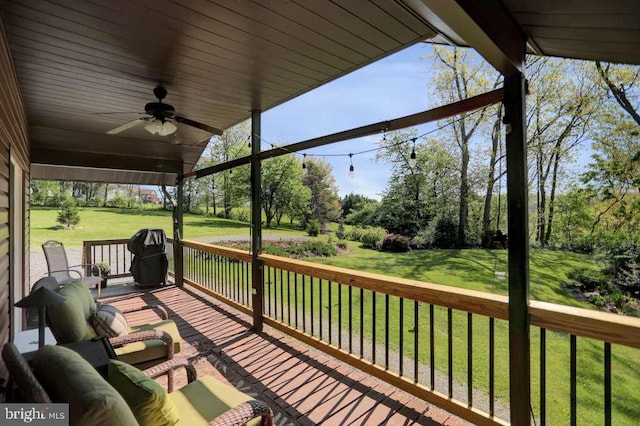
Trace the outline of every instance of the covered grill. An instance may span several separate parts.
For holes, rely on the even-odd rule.
[[[167,239],[164,229],[141,229],[129,239],[127,246],[128,250],[134,255],[131,264],[130,270],[137,285],[143,287],[148,287],[161,285],[165,285],[167,281],[168,262],[166,248]]]

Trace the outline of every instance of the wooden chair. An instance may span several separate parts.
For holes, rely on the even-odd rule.
[[[98,290],[96,299],[99,299],[102,279],[100,268],[93,264],[82,264],[69,266],[67,255],[63,245],[60,241],[49,240],[42,244],[43,249],[47,263],[48,271],[48,275],[55,278],[60,285],[65,285],[79,279],[89,288],[94,287]],[[84,270],[97,271],[98,276],[84,276],[80,270],[73,268],[79,268],[81,267],[86,269]]]

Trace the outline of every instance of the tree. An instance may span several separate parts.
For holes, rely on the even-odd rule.
[[[286,213],[293,213],[297,206],[301,206],[309,202],[310,194],[309,189],[302,185],[302,170],[301,163],[296,159],[294,155],[288,155],[273,158],[262,162],[262,180],[261,184],[262,206],[265,213],[266,222],[266,226],[269,227],[275,217],[279,226],[282,216]]]
[[[342,217],[345,218],[352,212],[362,209],[365,206],[363,205],[377,201],[360,194],[349,193],[351,194],[346,195],[340,200],[342,212]]]
[[[477,95],[497,86],[501,77],[485,61],[473,58],[469,55],[469,50],[463,49],[434,46],[434,51],[436,75],[433,80],[436,91],[436,96],[446,103],[450,103],[468,98]],[[466,234],[468,225],[470,184],[469,179],[470,147],[471,140],[485,119],[488,109],[484,109],[477,113],[464,113],[446,120],[449,125],[448,129],[459,150],[459,177],[458,232],[457,244],[461,247],[467,244]]]
[[[590,125],[597,109],[596,94],[593,86],[587,77],[587,64],[561,59],[539,58],[528,67],[531,77],[530,83],[531,93],[527,99],[531,106],[528,112],[528,144],[534,162],[537,208],[536,239],[543,247],[548,244],[552,233],[555,207],[555,200],[562,171],[561,167],[570,157],[571,151],[586,139]]]
[[[338,190],[333,177],[331,165],[322,160],[313,158],[305,160],[306,168],[306,172],[302,179],[302,183],[309,189],[311,196],[309,205],[310,217],[317,220],[322,226],[328,222],[336,220],[340,214]]]
[[[62,203],[61,209],[58,213],[57,218],[57,222],[69,228],[78,224],[80,220],[79,213],[74,201],[71,198]]]
[[[221,203],[225,218],[230,218],[232,209],[241,205],[248,199],[249,173],[249,167],[240,167],[235,169],[225,171],[199,179],[199,184],[198,188],[203,200],[207,202],[205,208],[208,212],[209,206],[213,208],[215,215]],[[212,138],[199,162],[197,167],[202,168],[226,162],[249,154],[250,127],[248,122],[244,122],[224,131],[222,136]]]
[[[603,65],[600,61],[596,61],[595,65],[601,80],[605,83],[606,87],[614,98],[618,105],[633,119],[637,125],[640,125],[640,115],[638,112],[638,103],[640,100],[640,91],[636,83],[640,83],[640,67],[628,65],[615,65],[607,63]]]
[[[376,223],[391,232],[413,237],[421,230],[427,226],[433,217],[442,215],[451,216],[454,204],[450,202],[457,194],[456,159],[446,143],[428,139],[417,139],[415,129],[395,132],[379,142],[381,148],[375,160],[384,162],[391,167],[392,174],[376,214]],[[415,144],[416,162],[412,168],[409,161]]]

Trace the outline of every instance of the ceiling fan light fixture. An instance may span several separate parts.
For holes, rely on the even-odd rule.
[[[154,119],[145,125],[145,129],[152,134],[157,135],[163,136],[167,136],[175,132],[177,128],[174,124],[168,121],[164,121],[159,119]]]

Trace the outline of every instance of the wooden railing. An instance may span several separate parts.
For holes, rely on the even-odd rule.
[[[503,296],[340,268],[263,254],[258,258],[263,264],[263,301],[264,323],[435,405],[477,424],[508,424],[509,391],[508,300]],[[637,394],[623,395],[624,386],[615,386],[640,373],[640,319],[537,301],[530,302],[532,415],[539,425],[567,422],[571,424],[632,424],[640,415],[640,399]],[[252,314],[251,254],[240,250],[183,240],[183,281],[248,314]],[[128,239],[85,241],[84,254],[90,262],[109,262],[116,276],[127,276],[131,258],[125,246]],[[172,258],[173,241],[169,240],[168,251]]]
[[[258,258],[264,265],[263,288],[264,323],[448,411],[477,424],[508,424],[509,391],[508,300],[503,296],[340,268],[263,254]],[[638,374],[640,368],[640,319],[536,301],[530,303],[531,340],[532,414],[538,424],[554,424],[559,421],[574,424],[633,424],[633,419],[640,418],[640,400],[637,395],[620,395],[613,383],[624,381],[629,374]],[[184,240],[185,282],[206,292],[246,312],[251,314],[250,253],[223,247]],[[626,368],[612,369],[613,364],[621,364]]]
[[[82,264],[89,264],[106,263],[110,265],[110,278],[119,278],[132,276],[130,269],[131,263],[133,256],[127,249],[128,238],[120,239],[96,240],[87,240],[83,241],[83,249],[82,253],[83,259]],[[173,240],[168,238],[166,251],[170,260],[173,255]],[[168,263],[172,268],[172,261]]]

